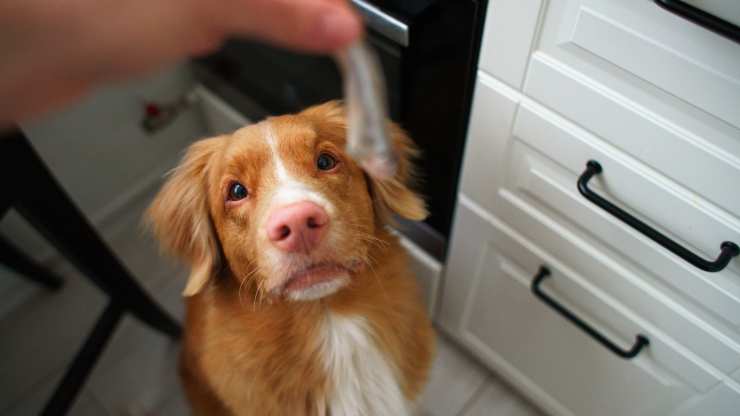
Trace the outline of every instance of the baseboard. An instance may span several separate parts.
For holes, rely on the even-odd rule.
[[[99,234],[107,240],[115,239],[123,230],[118,223],[125,218],[126,209],[131,206],[133,202],[153,193],[162,183],[171,166],[175,166],[181,155],[179,150],[176,155],[160,164],[163,168],[157,169],[149,173],[109,202],[101,209],[91,215],[87,218]],[[50,245],[46,245],[36,258],[43,264],[53,264],[61,259],[60,254]]]
[[[206,87],[202,85],[197,85],[194,90],[199,99],[199,106],[206,124],[206,126],[210,134],[215,135],[229,133],[237,129],[253,123],[253,122],[232,107],[221,98]]]
[[[416,276],[421,287],[429,315],[433,320],[438,304],[439,288],[440,282],[443,271],[443,265],[433,257],[409,239],[399,233],[401,245],[405,248],[409,255],[410,265],[412,270]]]

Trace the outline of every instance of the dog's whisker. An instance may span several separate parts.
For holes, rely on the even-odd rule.
[[[369,268],[372,275],[379,286],[384,297],[387,301],[390,299],[381,280],[378,276],[374,266],[373,264],[375,260],[371,258],[373,257],[368,256],[367,260],[369,261],[367,263]]]
[[[255,266],[254,268],[245,275],[241,280],[238,290],[238,297],[241,307],[244,307],[242,295],[242,289],[245,285],[258,270]],[[254,302],[253,305],[254,307]]]
[[[242,289],[245,284],[247,277],[246,276],[241,279],[238,289],[237,294],[241,308],[242,307],[244,306],[242,300]]]
[[[263,302],[267,294],[266,288],[264,287],[265,283],[264,281],[260,281],[257,285],[256,293],[256,297],[258,301],[258,306],[260,306]]]

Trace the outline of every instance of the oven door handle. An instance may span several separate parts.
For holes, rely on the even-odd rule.
[[[364,18],[366,25],[396,43],[404,47],[409,47],[409,28],[406,23],[388,14],[365,0],[351,0],[359,12]]]

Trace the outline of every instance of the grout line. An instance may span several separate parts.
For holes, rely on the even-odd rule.
[[[95,404],[96,408],[101,409],[105,412],[105,415],[113,415],[103,402],[95,393],[92,389],[86,386],[80,393],[80,397],[84,394],[87,399]]]
[[[48,381],[58,376],[59,376],[60,380],[63,376],[64,367],[60,365],[60,368],[55,368],[46,372],[36,380],[31,383],[27,390],[23,392],[6,406],[0,410],[0,414],[5,414],[20,406],[31,398],[38,392],[41,391]]]
[[[464,416],[472,407],[482,395],[488,386],[490,378],[492,377],[489,373],[484,379],[475,391],[462,407],[456,416]]]
[[[506,378],[492,369],[476,356],[456,338],[452,335],[443,327],[435,322],[433,325],[438,337],[442,338],[453,346],[458,354],[462,354],[486,374],[483,385],[489,385],[493,382],[503,385],[517,400],[526,403],[530,408],[534,409],[541,414],[545,414],[541,407],[536,404],[533,400],[529,398],[525,392],[516,387]],[[479,393],[477,392],[468,400],[461,411],[455,416],[464,416],[464,412],[468,411],[474,400]]]

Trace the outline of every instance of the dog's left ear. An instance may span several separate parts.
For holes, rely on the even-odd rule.
[[[191,267],[191,272],[184,292],[184,296],[191,296],[203,289],[220,263],[218,242],[209,213],[207,197],[208,192],[207,183],[210,161],[223,138],[216,137],[199,141],[191,145],[179,166],[173,171],[161,190],[152,203],[147,212],[147,219],[154,233],[165,250],[187,261]]]
[[[409,220],[420,221],[425,219],[428,215],[425,202],[412,188],[415,181],[415,169],[412,161],[419,156],[419,152],[413,142],[401,128],[394,123],[390,123],[389,130],[392,140],[392,144],[399,159],[396,174],[390,179],[380,180],[367,175],[370,189],[376,214],[384,224],[392,221],[391,214],[394,213]]]
[[[392,222],[392,214],[394,213],[404,218],[417,221],[425,219],[428,214],[424,200],[410,188],[414,185],[415,174],[413,160],[419,156],[419,152],[413,142],[399,126],[394,123],[389,123],[389,133],[391,134],[392,144],[399,159],[398,168],[393,178],[381,180],[365,175],[368,181],[368,186],[373,202],[374,210],[379,222],[386,224]],[[346,135],[347,124],[345,108],[340,101],[335,100],[308,108],[300,114],[316,120],[317,128],[322,129],[320,133],[325,135],[336,134]]]

